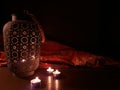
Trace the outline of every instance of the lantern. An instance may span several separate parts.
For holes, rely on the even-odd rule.
[[[12,17],[12,21],[7,22],[4,26],[3,29],[4,46],[4,48],[6,55],[6,59],[8,63],[7,65],[11,72],[15,73],[15,75],[22,77],[27,77],[33,75],[36,69],[38,68],[39,64],[40,49],[41,41],[41,34],[39,29],[38,28],[37,24],[31,21],[25,20],[19,20],[15,14],[13,14]]]

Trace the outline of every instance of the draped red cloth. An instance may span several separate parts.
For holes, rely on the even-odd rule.
[[[41,48],[40,59],[40,67],[43,68],[48,68],[49,66],[57,68],[65,68],[78,66],[93,67],[102,67],[108,65],[115,66],[119,67],[120,65],[120,63],[115,61],[110,58],[96,55],[91,53],[86,52],[82,52],[74,49],[70,47],[59,43],[54,41],[46,40],[47,41],[43,44],[42,44]],[[0,66],[5,66],[7,63],[5,59],[5,55],[4,51],[0,51]]]

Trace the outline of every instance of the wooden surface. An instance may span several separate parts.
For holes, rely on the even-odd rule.
[[[46,69],[38,69],[35,74],[31,77],[27,78],[20,78],[16,76],[11,72],[9,70],[7,67],[0,67],[0,90],[119,90],[120,88],[119,84],[120,78],[120,71],[119,69],[111,68],[98,68],[94,69],[88,68],[76,68],[60,69],[61,73],[59,78],[54,78],[52,74],[51,76],[47,73]],[[38,76],[41,80],[41,84],[40,87],[36,88],[32,87],[30,83],[30,80],[34,78],[34,77]]]

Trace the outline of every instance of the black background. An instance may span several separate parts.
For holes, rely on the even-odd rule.
[[[1,1],[0,6],[0,29],[0,34],[2,34],[2,28],[4,24],[10,20],[11,20],[11,14],[17,12],[22,12],[25,10],[27,10],[36,16],[39,22],[40,22],[44,29],[45,34],[47,39],[53,40],[72,47],[79,50],[84,51],[85,51],[97,54],[111,57],[119,60],[120,59],[119,55],[120,45],[120,26],[119,28],[120,23],[119,4],[118,2],[111,0],[82,0],[74,1],[76,0],[71,1],[67,0],[40,0],[23,0],[25,1],[19,0],[20,1],[16,0],[17,1],[10,0],[9,2],[4,0],[5,1]]]

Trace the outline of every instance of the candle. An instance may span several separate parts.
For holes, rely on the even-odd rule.
[[[60,74],[61,72],[59,70],[55,70],[53,73],[54,77],[56,77],[57,78]]]
[[[47,70],[50,75],[54,70],[54,68],[53,70],[50,66]]]
[[[27,60],[23,59],[22,60],[21,62],[25,62]]]
[[[41,80],[37,77],[34,79],[33,79],[30,81],[32,86],[35,87],[39,87],[41,82]]]

